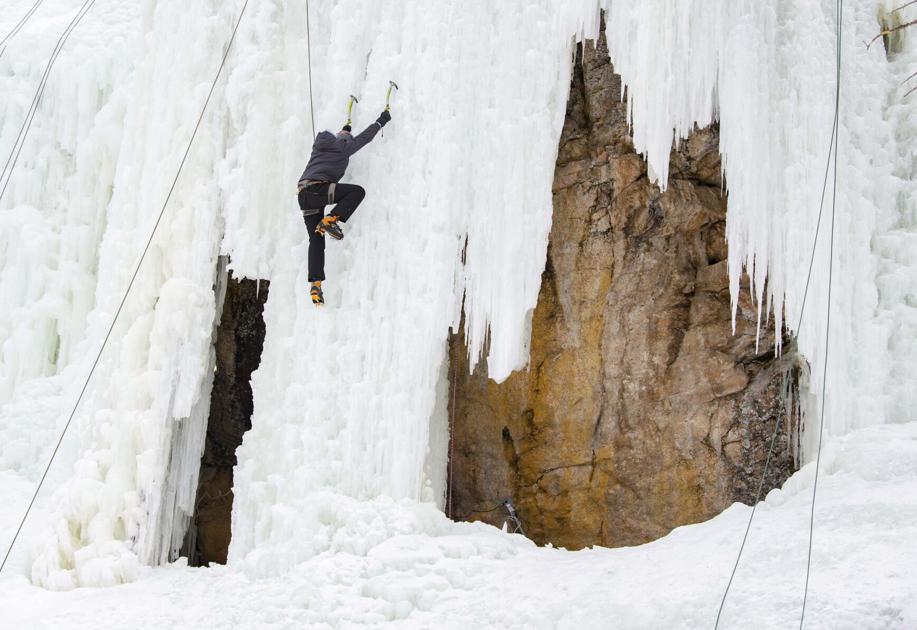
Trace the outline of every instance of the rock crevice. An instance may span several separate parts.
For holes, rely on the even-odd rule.
[[[244,433],[251,428],[253,397],[250,378],[260,363],[266,329],[262,315],[270,284],[267,280],[235,279],[229,272],[226,282],[221,317],[215,345],[216,362],[204,452],[202,458],[194,516],[186,537],[183,553],[192,565],[204,565],[213,562],[225,564],[231,537],[231,515],[233,496],[233,469],[237,462],[236,449],[241,445]]]

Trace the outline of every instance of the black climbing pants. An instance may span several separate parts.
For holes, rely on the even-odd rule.
[[[325,236],[316,233],[315,229],[324,216],[324,207],[332,203],[336,204],[328,216],[337,216],[340,222],[345,222],[350,218],[365,196],[365,190],[360,186],[352,184],[345,184],[337,183],[333,195],[329,196],[330,184],[316,184],[299,191],[298,200],[303,216],[309,238],[308,269],[308,282],[322,281],[325,279],[324,264]]]

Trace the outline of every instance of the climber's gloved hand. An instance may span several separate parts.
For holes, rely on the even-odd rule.
[[[381,126],[379,127],[384,127],[391,119],[391,114],[387,111],[383,111],[380,115],[376,122]]]

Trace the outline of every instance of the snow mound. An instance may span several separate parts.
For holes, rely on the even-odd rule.
[[[320,516],[330,549],[294,566],[282,577],[260,578],[224,567],[192,569],[181,563],[145,571],[137,582],[114,589],[82,589],[58,594],[35,587],[19,576],[0,578],[0,603],[9,627],[66,628],[271,628],[275,629],[381,627],[404,628],[518,628],[577,629],[711,628],[751,508],[737,504],[709,522],[679,528],[663,539],[635,548],[571,551],[536,547],[528,540],[479,523],[452,523],[433,507],[378,498],[368,502],[349,502]],[[917,423],[861,429],[835,441],[825,454],[816,512],[812,577],[805,627],[839,630],[906,629],[917,625],[917,505]],[[805,569],[812,470],[810,463],[761,503],[720,627],[762,629],[798,625]],[[304,545],[317,529],[304,523]]]

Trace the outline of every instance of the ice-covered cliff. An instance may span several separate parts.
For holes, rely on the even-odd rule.
[[[444,483],[447,439],[443,400],[447,334],[464,312],[471,353],[486,356],[490,375],[499,380],[527,363],[528,322],[537,297],[551,217],[551,184],[576,38],[596,36],[601,8],[607,10],[609,50],[629,92],[636,143],[663,184],[672,140],[718,117],[729,193],[728,232],[733,290],[744,265],[751,265],[758,297],[796,322],[811,248],[833,117],[835,4],[797,1],[545,0],[507,3],[310,1],[311,40],[307,38],[305,3],[276,0],[250,4],[222,77],[151,248],[52,475],[51,515],[28,536],[41,544],[36,556],[16,556],[37,582],[57,588],[130,580],[138,564],[165,562],[179,547],[193,503],[212,373],[212,337],[218,313],[215,286],[218,256],[229,256],[234,275],[271,280],[262,365],[253,378],[254,415],[236,467],[231,562],[263,574],[352,543],[345,531],[398,531],[397,509],[372,510],[373,501],[439,501]],[[172,181],[243,2],[180,3],[139,0],[90,10],[59,56],[0,210],[0,467],[19,479],[36,480],[106,331]],[[915,122],[898,83],[917,65],[906,38],[892,56],[862,44],[878,31],[876,3],[859,0],[845,13],[836,258],[827,404],[828,430],[833,436],[865,424],[908,420],[914,406],[915,238],[911,139]],[[330,244],[326,309],[315,310],[305,296],[305,232],[295,205],[294,186],[308,152],[313,129],[340,126],[348,94],[358,94],[357,127],[376,118],[390,78],[399,82],[391,126],[355,159],[347,176],[370,191],[343,242]],[[51,49],[77,8],[62,0],[47,0],[0,56],[0,150],[12,147]],[[827,237],[822,232],[799,346],[812,363],[810,392],[820,392],[826,303]],[[13,26],[33,3],[15,0],[0,17],[0,33]],[[816,436],[808,430],[806,457]]]

